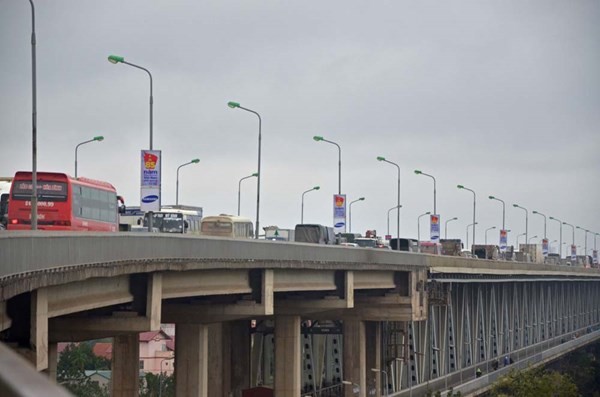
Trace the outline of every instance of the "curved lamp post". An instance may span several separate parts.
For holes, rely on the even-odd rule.
[[[520,250],[519,245],[519,237],[524,236],[526,236],[526,233],[522,233],[522,234],[517,235],[516,240],[516,245],[519,250]]]
[[[498,201],[502,203],[503,212],[502,213],[502,230],[505,230],[505,202],[502,200],[493,196],[489,196],[489,199]]]
[[[530,244],[531,240],[536,239],[534,238],[538,238],[538,236],[536,235],[534,236],[532,236],[532,237],[528,239],[528,244]]]
[[[200,160],[198,159],[194,159],[190,161],[179,166],[178,166],[177,170],[176,179],[176,205],[179,205],[179,200],[178,202],[179,194],[179,169],[183,167],[192,164],[196,164],[200,162]]]
[[[485,245],[487,245],[487,232],[490,230],[496,229],[496,226],[492,226],[494,227],[491,227],[485,230]]]
[[[363,197],[361,197],[349,203],[349,233],[352,233],[351,223],[352,219],[351,212],[352,204],[353,204],[359,201],[363,201],[366,199]]]
[[[78,174],[78,165],[77,158],[78,148],[82,145],[93,142],[97,141],[99,142],[104,140],[104,136],[96,136],[89,140],[87,140],[78,144],[75,149],[75,177],[77,180]]]
[[[469,191],[473,194],[473,224],[472,222],[473,228],[473,245],[475,245],[475,225],[477,224],[476,219],[476,194],[473,190],[466,187],[462,185],[457,185],[458,190],[459,189],[463,189]],[[467,249],[468,247],[468,232],[467,234]]]
[[[572,247],[575,246],[575,226],[566,222],[562,222],[563,225],[566,225],[571,227],[572,229]]]
[[[307,190],[302,193],[301,208],[301,224],[305,223],[304,222],[303,220],[304,208],[304,197],[306,193],[320,189],[320,186],[314,186],[314,187],[308,190]]]
[[[229,101],[228,106],[233,109],[239,108],[255,115],[258,117],[259,124],[258,139],[258,163],[257,174],[258,172],[257,181],[257,193],[256,206],[255,239],[259,239],[259,223],[260,201],[260,193],[261,171],[261,129],[262,121],[261,117],[258,112],[247,108],[243,107],[237,102]]]
[[[524,207],[521,206],[517,204],[513,204],[513,207],[521,209],[525,211],[526,218],[525,219],[525,240],[527,244],[528,234],[528,210]],[[518,246],[518,243],[517,244]]]
[[[124,57],[115,55],[111,55],[108,57],[108,61],[113,64],[122,63],[144,71],[148,74],[150,81],[150,97],[149,101],[150,107],[150,125],[149,148],[151,150],[153,150],[153,79],[151,74],[149,70],[145,68],[135,64],[130,63],[125,61]]]
[[[38,218],[38,205],[37,182],[37,97],[36,74],[36,45],[35,22],[35,9],[33,1],[29,0],[31,7],[31,16],[32,24],[31,43],[32,65],[32,179],[31,208],[31,230],[37,230]]]
[[[432,180],[433,178],[433,184],[434,188],[433,193],[433,205],[434,203],[433,210],[433,214],[435,215],[437,214],[436,205],[436,181],[435,177],[429,174],[425,173],[420,170],[414,170],[414,173],[417,175],[423,175],[431,178]]]
[[[546,215],[537,211],[533,210],[535,211],[532,211],[532,214],[536,214],[544,217],[544,239],[547,239],[546,229],[546,225],[547,219]]]
[[[398,164],[388,160],[384,157],[378,155],[377,160],[381,162],[385,162],[394,166],[397,168],[397,205],[399,208],[400,204],[400,168]],[[397,237],[398,239],[397,250],[400,250],[400,245],[399,241],[400,237],[400,211],[398,211],[397,216]]]
[[[424,216],[429,215],[432,213],[429,211],[418,216],[418,220],[417,224],[418,228],[418,249],[418,253],[420,253],[421,252],[420,247],[420,219]]]
[[[477,222],[467,225],[466,230],[466,238],[467,248],[469,245],[469,234],[468,232],[470,227],[473,227],[473,232],[475,229],[475,225],[478,223]],[[474,235],[473,233],[473,237],[474,239]]]
[[[398,209],[402,208],[402,205],[396,205],[388,210],[387,215],[387,235],[390,235],[390,212],[395,209],[396,209],[400,210]]]
[[[241,193],[241,182],[244,180],[254,177],[258,177],[258,173],[254,173],[250,175],[242,178],[241,178],[238,183],[238,198],[237,215],[240,216],[240,211]]]
[[[584,235],[584,240],[585,238],[584,245],[584,256],[587,256],[587,233],[590,231],[588,230],[578,226],[576,226],[576,229],[579,229],[585,232]],[[587,264],[587,260],[586,258],[586,262]]]
[[[563,222],[555,217],[549,216],[549,219],[552,220],[557,221],[559,224],[560,235],[559,240],[559,259],[562,259],[562,226]]]
[[[315,142],[320,142],[320,141],[329,143],[335,145],[338,149],[338,194],[342,195],[341,194],[341,149],[340,145],[335,142],[328,140],[321,136],[313,136],[313,140],[317,141]]]
[[[342,384],[352,386],[353,388],[353,393],[356,394],[360,392],[360,385],[359,385],[356,383],[349,381],[345,380],[341,380]]]
[[[450,219],[446,221],[445,222],[445,239],[447,239],[447,226],[449,222],[454,221],[459,219],[456,217]]]

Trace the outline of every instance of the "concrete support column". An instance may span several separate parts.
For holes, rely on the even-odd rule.
[[[282,316],[275,317],[275,386],[274,395],[278,397],[296,397],[300,396],[301,388],[301,361],[300,320],[300,316]]]
[[[223,380],[225,397],[242,397],[242,390],[250,388],[250,332],[248,319],[223,323],[223,338],[224,342],[223,357],[224,363],[229,365],[224,365]]]
[[[203,324],[176,324],[175,378],[175,388],[177,396],[196,397],[208,397],[208,326]]]
[[[381,322],[370,321],[365,323],[366,341],[366,391],[368,396],[371,389],[375,388],[375,395],[377,396],[381,395],[381,378],[379,374],[370,370],[372,368],[380,368],[382,364],[381,345],[382,347],[381,336]]]
[[[344,320],[344,335],[343,358],[343,380],[349,381],[358,385],[360,389],[358,397],[366,397],[366,342],[365,321],[353,320]],[[349,385],[345,387],[345,392],[344,396],[349,397],[354,397],[357,395],[353,393],[353,387]],[[379,368],[378,365],[372,368]]]
[[[30,334],[30,345],[33,353],[32,358],[32,363],[38,371],[42,371],[48,367],[48,297],[46,288],[41,288],[31,292],[31,311]]]
[[[48,356],[48,368],[44,371],[48,376],[51,380],[56,382],[57,376],[57,364],[58,360],[57,343],[49,343]]]
[[[111,397],[137,397],[139,393],[139,337],[137,333],[120,335],[113,338],[112,365],[112,390]]]
[[[216,397],[229,397],[225,393],[224,386],[225,374],[229,369],[229,365],[225,362],[224,351],[224,346],[223,323],[215,323],[207,325],[209,343],[207,347],[208,361],[209,364],[207,370],[208,386],[208,395]]]

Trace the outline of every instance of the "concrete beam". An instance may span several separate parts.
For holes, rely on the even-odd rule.
[[[366,397],[366,355],[365,322],[358,320],[344,320],[344,327],[343,372],[344,379],[353,383],[359,385],[359,397]],[[355,397],[352,386],[345,386],[344,397]]]
[[[354,271],[354,278],[353,282],[355,290],[374,289],[392,289],[396,287],[394,275],[395,271]]]
[[[221,269],[217,270],[201,270],[182,272],[167,272],[163,273],[162,288],[163,299],[198,296],[241,294],[247,294],[253,292],[250,283],[249,271],[244,269]]]
[[[149,331],[151,322],[147,317],[138,315],[134,312],[116,312],[111,316],[85,317],[75,317],[55,318],[50,320],[50,325],[53,340],[57,340],[58,335],[76,332],[81,333],[98,333],[100,334],[108,332],[113,334],[117,334]]]
[[[165,323],[198,324],[206,324],[226,321],[230,321],[260,316],[264,316],[273,313],[273,308],[266,308],[264,304],[253,302],[255,301],[239,301],[233,304],[171,304],[167,303],[163,305],[163,318]]]
[[[48,317],[55,317],[78,312],[130,302],[133,300],[133,296],[130,292],[129,287],[129,275],[110,278],[95,278],[82,281],[55,286],[48,287]]]
[[[335,271],[331,270],[294,269],[276,269],[274,272],[274,292],[281,292],[304,291],[315,291],[336,290],[335,275]]]

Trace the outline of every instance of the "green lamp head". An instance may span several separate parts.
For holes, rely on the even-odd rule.
[[[414,173],[418,175],[423,173],[421,172],[423,171],[418,170],[414,170]]]
[[[365,199],[365,197],[361,197],[357,200],[362,201],[366,200]]]
[[[108,57],[108,61],[114,64],[120,63],[124,62],[124,57],[119,56],[115,55],[111,55],[109,56]]]
[[[238,108],[240,107],[240,104],[237,102],[235,102],[231,101],[227,103],[228,107],[233,108],[231,109]]]
[[[381,156],[378,156],[377,159],[379,161],[386,161],[385,157]]]
[[[493,196],[489,196],[489,199],[495,199],[495,197]]]
[[[192,162],[190,163],[192,163],[196,164],[200,162],[200,159],[194,159],[190,161]]]
[[[104,139],[104,137],[102,136],[97,136],[93,138],[93,141],[103,141]]]
[[[464,189],[464,186],[462,185],[457,185],[457,188],[460,189]]]
[[[320,188],[320,186],[316,186],[312,188],[315,190],[319,190]]]
[[[321,136],[313,136],[313,140],[318,141],[316,142],[322,141],[325,139]]]
[[[251,175],[251,176],[256,177],[260,176],[259,175],[259,173],[254,173],[252,174]]]

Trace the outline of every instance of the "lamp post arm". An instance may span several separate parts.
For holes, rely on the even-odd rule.
[[[91,139],[86,141],[85,141],[78,144],[75,149],[75,177],[77,180],[78,174],[77,169],[78,149],[81,145],[92,142],[96,139]]]
[[[332,141],[325,139],[321,139],[325,142],[327,142],[334,145],[338,148],[338,194],[342,195],[341,194],[341,159],[342,161],[341,154],[341,149],[340,145]]]

